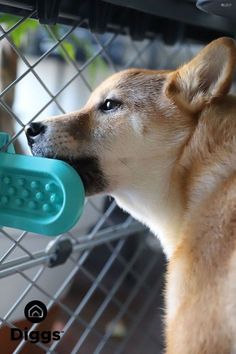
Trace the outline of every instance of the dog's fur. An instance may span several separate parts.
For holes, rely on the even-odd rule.
[[[44,131],[31,140],[32,152],[37,155],[60,158],[72,164],[80,173],[85,185],[87,195],[103,192],[114,196],[118,204],[136,218],[147,225],[160,239],[169,260],[166,296],[166,354],[236,354],[236,98],[228,94],[232,80],[236,57],[236,49],[234,41],[228,38],[221,38],[208,45],[191,61],[175,71],[154,71],[135,69],[127,70],[113,75],[94,91],[85,107],[80,111],[48,119],[42,122],[45,126]],[[107,99],[112,99],[121,103],[111,110],[104,113],[100,105]]]

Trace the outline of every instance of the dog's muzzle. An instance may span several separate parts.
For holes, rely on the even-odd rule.
[[[75,159],[70,157],[69,155],[64,155],[56,154],[52,147],[48,148],[46,136],[45,131],[46,133],[47,126],[39,122],[35,122],[25,127],[25,133],[27,138],[28,144],[31,150],[33,155],[48,158],[56,158],[60,160],[64,161],[69,164],[79,173],[84,185],[85,190],[87,196],[88,196],[103,192],[106,190],[108,184],[107,180],[104,175],[98,159],[96,156],[81,156]]]

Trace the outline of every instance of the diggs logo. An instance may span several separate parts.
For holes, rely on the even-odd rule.
[[[12,328],[11,331],[11,340],[15,340],[14,341],[23,339],[32,343],[42,342],[43,343],[47,343],[51,342],[51,340],[59,341],[61,338],[62,331],[40,331],[36,330],[31,331],[26,327],[25,326],[24,331],[20,329],[16,328]]]
[[[42,342],[43,343],[48,343],[52,341],[58,341],[61,339],[61,335],[65,332],[61,331],[49,331],[45,330],[43,331],[35,330],[31,330],[26,327],[25,326],[24,330],[17,328],[11,328],[10,336],[12,341],[13,340],[15,341],[23,339],[32,343]],[[35,300],[28,303],[25,307],[24,312],[26,319],[33,323],[40,323],[46,318],[47,314],[47,308],[43,302]]]

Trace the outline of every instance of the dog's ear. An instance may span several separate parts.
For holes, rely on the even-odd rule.
[[[202,50],[191,61],[172,73],[171,73],[167,82],[166,91],[167,96],[176,103],[180,109],[190,112],[199,112],[205,105],[209,103],[215,98],[227,94],[231,85],[236,59],[236,46],[234,40],[226,37],[215,40],[212,42]]]

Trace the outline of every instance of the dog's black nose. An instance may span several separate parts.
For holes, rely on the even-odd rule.
[[[34,122],[25,127],[25,132],[28,139],[32,139],[39,135],[44,133],[46,129],[46,126],[43,124],[39,122]]]

